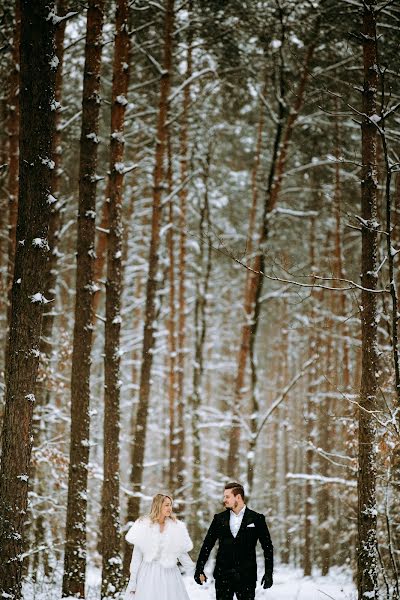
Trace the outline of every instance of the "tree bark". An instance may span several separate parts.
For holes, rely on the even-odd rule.
[[[168,205],[168,223],[167,240],[168,262],[169,298],[169,313],[167,326],[168,332],[168,346],[169,352],[168,363],[168,394],[169,416],[169,490],[174,496],[177,489],[177,468],[176,417],[176,331],[175,299],[176,297],[175,274],[175,248],[174,225],[174,200],[172,196],[173,186],[172,156],[171,133],[169,127],[167,135],[168,136],[167,145],[168,162],[167,173],[167,180],[168,194],[171,196]]]
[[[206,229],[210,229],[209,191],[210,149],[208,149],[203,177],[204,185],[204,198],[201,199],[199,229],[200,246],[199,263],[195,287],[196,291],[194,313],[194,332],[195,340],[193,374],[193,391],[191,397],[191,410],[193,454],[192,484],[193,512],[193,518],[192,526],[193,536],[196,542],[200,541],[201,531],[200,516],[202,512],[202,459],[200,430],[199,425],[201,421],[201,406],[203,399],[203,391],[202,387],[204,368],[204,348],[207,330],[207,299],[211,269],[211,244],[209,244]]]
[[[89,447],[89,421],[91,347],[92,342],[95,245],[96,176],[99,114],[100,106],[100,77],[104,0],[89,0],[87,23],[82,109],[82,123],[80,145],[79,196],[76,283],[75,314],[71,376],[71,429],[66,534],[62,596],[84,597],[86,561],[86,520]]]
[[[13,277],[16,247],[16,231],[18,208],[19,176],[19,157],[20,99],[20,75],[19,77],[20,62],[21,10],[21,0],[15,0],[15,18],[13,48],[13,67],[10,78],[10,93],[8,107],[8,132],[9,156],[8,179],[9,215],[8,254],[8,286],[8,293],[10,296]]]
[[[176,468],[178,484],[182,489],[184,485],[185,467],[185,426],[184,419],[185,409],[184,386],[185,356],[186,304],[186,221],[188,188],[185,182],[188,173],[189,151],[188,141],[189,133],[189,118],[191,102],[191,87],[188,83],[184,88],[183,95],[183,106],[180,137],[180,171],[181,189],[179,195],[180,214],[179,219],[179,256],[178,309],[177,356],[177,429],[176,433],[177,449],[177,463]],[[187,65],[185,77],[189,82],[193,72],[192,48],[193,42],[193,28],[189,22],[187,45]],[[193,1],[189,0],[188,11],[190,16],[193,11]]]
[[[375,291],[377,284],[377,232],[379,225],[377,221],[377,130],[370,118],[376,113],[376,99],[378,83],[377,63],[378,64],[377,50],[375,0],[366,0],[364,4],[362,33],[364,77],[363,96],[363,114],[361,127],[362,141],[361,213],[362,254],[361,259],[361,281],[363,288],[361,294],[362,369],[359,413],[358,456],[358,539],[357,566],[357,583],[359,600],[369,597],[378,599],[377,580],[377,530],[376,483],[376,452],[375,448],[376,424],[372,411],[376,410],[377,402],[377,379],[376,372],[378,367],[377,344],[377,304]]]
[[[32,420],[39,355],[39,347],[43,310],[45,304],[44,287],[48,247],[47,239],[50,213],[50,197],[52,174],[51,152],[55,121],[54,101],[55,79],[57,64],[55,57],[55,45],[54,2],[47,0],[21,0],[20,86],[20,131],[19,166],[20,180],[16,237],[19,241],[16,248],[11,301],[10,324],[7,354],[7,369],[4,418],[2,436],[2,458],[0,476],[1,497],[0,502],[0,596],[21,599],[21,583],[23,564],[22,555],[24,547],[24,524],[26,519],[28,486],[32,443]]]
[[[49,248],[44,289],[46,298],[53,300],[55,295],[55,291],[58,274],[57,267],[60,255],[58,250],[59,234],[61,223],[61,202],[59,197],[62,169],[61,165],[62,147],[61,131],[59,126],[61,121],[61,111],[57,110],[55,116],[55,129],[52,146],[52,158],[54,165],[52,172],[52,199],[50,207],[50,216],[48,238]],[[52,382],[52,362],[54,342],[52,338],[55,314],[51,307],[43,316],[43,323],[40,344],[40,366],[36,389],[36,413],[34,417],[34,446],[33,453],[42,444],[46,427]],[[33,577],[39,572],[39,563],[43,560],[43,569],[46,576],[50,576],[49,548],[45,542],[46,520],[47,522],[45,505],[35,520],[35,543],[37,548],[42,545],[45,549],[42,553],[36,552],[33,557]],[[55,84],[55,101],[59,109],[62,97],[64,44],[66,21],[62,20],[57,26],[55,37],[55,48],[58,61]],[[39,472],[42,467],[46,472],[47,464],[40,464],[36,469],[32,469],[31,484],[37,486],[37,493],[40,497],[45,495],[45,485],[46,479],[45,472]],[[63,16],[65,12],[65,0],[58,0],[57,5],[57,16]]]
[[[167,128],[168,101],[172,63],[174,8],[174,0],[167,0],[166,4],[163,73],[161,77],[159,107],[158,112],[156,154],[155,159],[151,238],[148,263],[148,275],[146,289],[146,297],[143,338],[142,358],[140,380],[139,398],[133,450],[134,491],[137,495],[142,485],[148,409],[150,395],[151,373],[153,357],[156,310],[155,298],[156,294],[159,258],[160,228],[162,208],[161,201],[164,178],[164,164]],[[134,520],[139,516],[140,496],[136,495],[133,500],[131,507]]]
[[[122,562],[120,554],[121,539],[120,532],[119,469],[120,399],[120,345],[122,273],[122,240],[123,236],[122,215],[123,190],[124,126],[129,79],[129,61],[130,41],[128,27],[128,19],[129,13],[128,0],[118,0],[116,12],[112,94],[110,151],[109,209],[110,213],[107,258],[105,345],[104,370],[105,374],[104,397],[104,473],[102,497],[102,598],[112,598],[119,593],[122,581]]]

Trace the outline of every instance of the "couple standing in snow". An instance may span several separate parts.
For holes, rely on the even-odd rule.
[[[265,571],[260,584],[265,588],[272,587],[273,557],[273,547],[264,516],[249,509],[245,504],[245,496],[243,487],[235,482],[225,485],[223,503],[226,510],[215,515],[204,541],[195,568],[194,579],[201,586],[207,579],[203,569],[215,544],[219,542],[214,572],[216,600],[232,600],[235,593],[237,600],[254,600],[257,577],[256,546],[259,540],[265,557]],[[194,548],[184,523],[176,519],[172,511],[172,500],[168,495],[157,494],[153,499],[149,515],[138,519],[129,530],[126,536],[127,541],[135,545],[130,568],[130,579],[125,596],[125,600],[189,600],[177,564],[178,560],[185,570],[193,570],[193,563],[187,552]]]

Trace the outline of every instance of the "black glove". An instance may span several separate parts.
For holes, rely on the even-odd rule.
[[[261,580],[261,584],[264,589],[266,589],[271,588],[273,584],[273,580],[272,573],[265,573],[262,578]]]
[[[201,585],[203,584],[201,580],[200,581],[200,576],[203,575],[205,579],[206,582],[207,580],[207,578],[204,573],[200,571],[196,571],[194,575],[194,579],[197,584]]]

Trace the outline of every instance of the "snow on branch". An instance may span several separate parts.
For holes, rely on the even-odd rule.
[[[298,480],[302,480],[313,481],[317,483],[326,484],[334,484],[343,485],[349,487],[356,488],[358,483],[354,480],[349,480],[341,478],[335,477],[328,477],[317,475],[311,475],[303,473],[287,473],[286,476],[287,479]]]

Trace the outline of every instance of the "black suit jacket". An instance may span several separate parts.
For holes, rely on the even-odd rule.
[[[256,549],[257,541],[260,541],[264,555],[266,574],[272,574],[273,568],[273,547],[267,525],[263,515],[251,510],[246,507],[241,526],[235,539],[230,530],[230,509],[215,515],[201,548],[196,567],[196,573],[202,573],[211,551],[217,541],[219,542],[214,573],[214,579],[219,580],[227,580],[234,579],[244,585],[256,585],[257,577]]]

